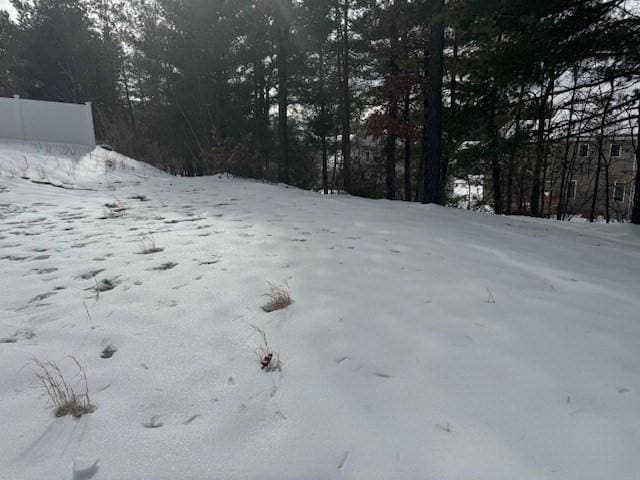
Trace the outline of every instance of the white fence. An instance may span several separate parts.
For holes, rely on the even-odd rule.
[[[91,103],[81,104],[76,104],[22,99],[17,95],[12,98],[0,97],[0,138],[87,145],[95,145],[95,137]]]

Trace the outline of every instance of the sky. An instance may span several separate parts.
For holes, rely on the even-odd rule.
[[[14,11],[14,10],[10,2],[10,0],[0,0],[0,10],[8,10],[12,15]]]

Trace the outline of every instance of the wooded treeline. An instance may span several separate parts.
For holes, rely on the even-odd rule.
[[[545,184],[551,147],[566,144],[566,154],[558,167],[561,189],[566,189],[577,144],[567,139],[637,133],[640,116],[640,20],[635,2],[626,0],[448,0],[358,0],[12,0],[18,15],[0,14],[0,95],[75,102],[93,101],[99,139],[120,151],[185,176],[227,172],[248,177],[277,180],[305,188],[346,191],[358,195],[440,203],[447,203],[447,178],[483,174],[491,178],[492,206],[496,213],[511,214],[518,195],[521,200],[518,213],[545,215]],[[354,137],[380,146],[380,155],[363,158],[354,151]],[[636,188],[635,222],[640,223],[640,188]],[[556,216],[563,218],[562,204]]]

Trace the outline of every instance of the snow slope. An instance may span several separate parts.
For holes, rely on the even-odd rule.
[[[548,221],[491,216],[429,206],[321,195],[234,178],[174,178],[110,152],[75,147],[1,142],[0,153],[0,351],[0,479],[423,479],[444,480],[637,479],[640,471],[640,247],[640,229],[627,225],[556,224]],[[79,381],[70,354],[85,367],[96,412],[79,419],[55,418],[33,376],[32,358],[56,361],[74,382]],[[252,325],[264,330],[283,363],[281,372],[262,372],[256,353],[261,337]],[[269,283],[288,284],[295,304],[271,314],[262,310]],[[105,203],[127,204],[124,216],[108,218]],[[97,296],[91,289],[105,278],[116,287]],[[139,253],[151,240],[163,251],[145,255]],[[101,351],[110,344],[118,348],[110,359],[101,358]]]

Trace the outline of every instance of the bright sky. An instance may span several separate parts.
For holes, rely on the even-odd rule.
[[[8,10],[12,15],[14,12],[14,10],[10,2],[10,0],[0,0],[0,10]]]

